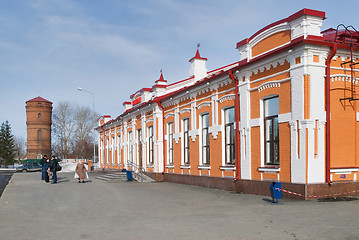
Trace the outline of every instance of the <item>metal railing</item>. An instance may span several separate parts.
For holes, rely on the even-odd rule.
[[[140,178],[140,182],[143,182],[144,178],[143,176],[143,172],[145,172],[145,169],[141,166],[132,161],[128,160],[127,162],[127,166],[128,170],[134,171],[132,172],[135,174]]]

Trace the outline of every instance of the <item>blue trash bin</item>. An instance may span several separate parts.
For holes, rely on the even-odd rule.
[[[132,181],[132,171],[126,171],[127,179],[127,181]]]
[[[270,186],[270,191],[272,199],[273,204],[274,203],[278,203],[278,199],[281,199],[282,197],[281,186],[281,182],[272,182],[272,184]]]
[[[90,170],[93,171],[94,171],[94,166],[91,166]]]

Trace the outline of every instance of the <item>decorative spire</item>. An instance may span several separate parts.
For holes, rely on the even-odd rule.
[[[163,72],[161,68],[160,73],[160,78],[154,83],[159,84],[162,82],[162,84],[167,82],[168,81],[164,79],[163,75],[162,71]]]
[[[205,60],[206,62],[207,58],[202,58],[200,55],[199,51],[200,43],[198,43],[197,46],[197,50],[195,56],[188,61],[191,62],[195,59]]]

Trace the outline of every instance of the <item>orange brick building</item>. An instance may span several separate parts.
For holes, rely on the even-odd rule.
[[[51,135],[52,113],[52,102],[49,101],[41,97],[36,97],[36,98],[26,101],[26,113],[27,121],[26,119],[27,129],[27,159],[41,159],[45,154],[49,156],[51,155]]]
[[[206,58],[201,57],[198,50],[191,60],[190,77],[168,85],[162,74],[151,88],[143,88],[130,96],[131,101],[124,102],[125,112],[113,120],[109,115],[99,118],[99,154],[101,167],[109,169],[124,169],[132,162],[142,167],[148,175],[160,180],[218,188],[247,193],[268,195],[271,182],[281,181],[283,189],[298,193],[302,196],[284,193],[284,197],[296,197],[307,199],[327,194],[336,194],[359,189],[357,177],[359,169],[359,114],[356,90],[358,83],[357,72],[359,35],[355,30],[344,27],[322,31],[321,27],[325,16],[324,12],[304,8],[295,14],[264,27],[248,38],[237,43],[241,61],[210,71],[206,69]]]

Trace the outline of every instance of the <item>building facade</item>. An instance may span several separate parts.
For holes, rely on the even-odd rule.
[[[26,101],[26,113],[27,135],[27,159],[41,159],[45,154],[49,156],[51,155],[51,135],[52,113],[52,102],[49,101],[41,97],[36,97],[36,98]]]
[[[358,97],[355,90],[358,84],[356,65],[359,57],[358,47],[359,35],[355,30],[346,27],[322,31],[321,27],[325,16],[324,12],[304,8],[295,14],[264,27],[248,38],[236,43],[240,57],[239,61],[211,71],[206,70],[206,58],[201,57],[198,50],[190,62],[190,77],[168,85],[162,74],[151,88],[143,88],[130,96],[131,101],[124,102],[125,112],[114,119],[105,115],[98,120],[100,166],[109,169],[122,169],[133,163],[142,167],[147,174],[159,180],[198,185],[248,193],[268,195],[271,182],[282,182],[282,188],[300,194],[294,195],[284,193],[285,197],[298,197],[307,199],[321,195],[335,194],[345,191],[359,189],[357,177],[359,168],[359,112],[357,104]]]

